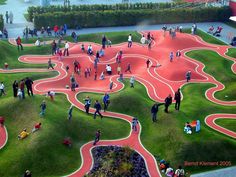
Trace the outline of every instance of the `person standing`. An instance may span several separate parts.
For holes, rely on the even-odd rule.
[[[67,24],[64,24],[63,28],[64,34],[65,35],[66,35],[68,27],[67,28]]]
[[[129,34],[128,39],[128,48],[131,48],[132,44],[132,36],[133,35]]]
[[[132,129],[135,131],[137,131],[137,128],[138,120],[135,116],[132,120]]]
[[[54,39],[51,45],[52,47],[52,55],[55,55],[56,53],[57,48],[57,44],[56,43]]]
[[[68,111],[68,120],[70,121],[72,117],[73,105],[71,105]]]
[[[54,68],[52,64],[51,58],[49,58],[48,63],[48,69],[52,68],[53,70]]]
[[[10,10],[9,18],[10,20],[10,24],[14,23],[13,22],[13,14]]]
[[[191,79],[191,71],[187,71],[186,76],[186,80],[188,83]]]
[[[65,47],[63,55],[66,56],[64,55],[69,56],[69,44],[66,40],[65,45]]]
[[[165,110],[164,110],[167,114],[169,112],[168,109],[168,108],[172,103],[172,98],[170,93],[167,98],[166,96],[165,103]]]
[[[106,111],[110,102],[110,97],[108,93],[105,93],[105,95],[103,97],[104,109],[104,113]]]
[[[0,96],[1,96],[3,95],[1,94],[6,95],[5,91],[5,87],[2,81],[0,84]]]
[[[22,95],[22,99],[25,99],[25,93],[24,89],[25,85],[24,79],[22,79],[20,83],[20,88]]]
[[[170,57],[169,55],[170,59],[170,63],[171,62],[173,61],[174,53],[173,52],[170,52]]]
[[[97,101],[99,100],[96,100],[94,106],[95,110],[94,115],[94,119],[96,119],[97,112],[100,116],[102,120],[103,117],[102,114],[100,112],[101,108],[101,104]]]
[[[9,19],[9,15],[7,10],[5,16],[6,20],[6,23],[8,23]]]
[[[84,99],[85,103],[84,105],[86,113],[89,114],[89,110],[91,103],[90,97],[88,96]]]
[[[13,90],[13,96],[16,97],[17,97],[18,88],[19,86],[17,81],[15,80],[12,86]]]
[[[130,79],[130,87],[133,88],[134,88],[134,85],[135,79],[133,75]]]
[[[176,55],[177,59],[178,58],[182,55],[181,54],[180,50],[177,50]]]
[[[102,47],[104,50],[106,46],[106,42],[107,40],[105,36],[105,35],[103,35],[102,40]]]
[[[40,106],[41,110],[40,115],[40,117],[43,117],[45,114],[46,108],[46,104],[45,100],[43,100]]]
[[[150,60],[148,58],[146,62],[147,68],[149,68]]]
[[[130,71],[128,72],[132,73],[131,70],[131,65],[132,64],[128,63],[127,68],[125,71],[125,72]]]
[[[140,41],[143,47],[144,47],[145,43],[146,43],[146,39],[144,35],[143,35]]]
[[[100,129],[99,131],[98,129],[95,135],[95,139],[93,145],[97,145],[95,144],[98,143],[100,139],[101,133]]]
[[[158,103],[160,104],[156,103],[152,106],[151,110],[152,118],[152,119],[153,122],[157,122],[157,113],[159,109],[159,106],[163,105],[165,103]]]
[[[174,101],[175,100],[176,101],[175,105],[175,109],[178,110],[179,110],[180,106],[181,98],[180,87],[175,93]]]
[[[16,40],[18,52],[21,46],[21,50],[23,50],[22,41],[20,37],[19,35],[17,39]]]
[[[113,81],[111,81],[109,85],[110,91],[112,90],[113,86]]]
[[[29,95],[33,96],[33,92],[32,87],[33,81],[29,78],[27,77],[25,81],[25,83],[27,90],[28,95],[31,96]]]
[[[71,91],[75,91],[76,85],[76,81],[73,73],[70,78],[71,87]]]

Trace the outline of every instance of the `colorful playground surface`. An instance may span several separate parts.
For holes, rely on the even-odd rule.
[[[179,164],[184,165],[188,161],[203,161],[208,162],[219,161],[229,161],[231,165],[235,165],[236,131],[217,123],[219,119],[226,125],[229,120],[231,125],[235,125],[236,113],[235,77],[236,71],[236,50],[227,45],[220,45],[206,42],[197,35],[177,32],[176,37],[172,38],[168,33],[164,35],[162,30],[133,32],[137,39],[129,49],[125,40],[116,44],[115,40],[123,34],[118,32],[111,47],[106,47],[104,56],[99,59],[97,73],[97,80],[94,79],[94,63],[95,55],[89,55],[80,49],[83,43],[86,48],[91,44],[94,52],[101,50],[101,44],[86,40],[77,43],[69,42],[69,56],[63,56],[61,60],[55,55],[50,54],[51,40],[45,46],[36,47],[32,44],[24,44],[24,51],[17,51],[14,39],[7,41],[0,41],[0,45],[4,48],[1,65],[8,61],[10,69],[0,69],[0,80],[5,84],[7,95],[1,96],[0,115],[5,118],[5,126],[0,127],[0,176],[15,176],[22,173],[29,168],[35,176],[66,176],[81,177],[88,173],[93,166],[93,158],[91,151],[94,147],[93,142],[94,134],[97,129],[102,129],[101,139],[96,146],[106,146],[115,145],[125,147],[127,146],[139,153],[144,159],[149,176],[156,177],[164,175],[159,168],[159,163],[157,156],[168,161],[176,168]],[[89,95],[93,102],[91,108],[96,99],[100,101],[104,93],[109,93],[111,101],[107,112],[102,112],[104,118],[94,120],[91,115],[85,115],[83,99]],[[174,110],[174,99],[169,112],[165,114],[161,106],[158,114],[157,123],[152,123],[150,109],[155,102],[161,103],[165,102],[165,98],[170,94],[174,97],[175,93],[180,87],[182,98],[180,111]],[[24,101],[13,98],[11,86],[14,80],[19,80],[28,76],[34,80],[33,89],[36,98],[27,97]],[[24,128],[30,129],[34,123],[42,121],[42,129],[38,132],[21,141],[17,140],[17,134]],[[79,86],[73,92],[65,86],[70,84],[70,78],[74,71],[74,59],[81,64],[81,75],[75,74],[75,79]],[[183,130],[185,122],[191,122],[200,119],[201,127],[200,132],[187,135]],[[184,166],[188,176],[194,173],[219,168],[224,166]],[[147,36],[149,31],[154,37],[151,49],[139,42],[142,35]],[[120,50],[123,54],[120,65],[125,81],[121,82],[117,73],[117,66],[116,55]],[[44,119],[39,117],[39,106],[42,100],[46,100],[48,108]],[[61,145],[61,140],[65,137],[72,137],[73,147],[69,149]],[[77,108],[70,123],[67,119],[67,110],[71,103]],[[105,74],[105,80],[99,80],[100,74],[106,71],[106,65],[110,65],[112,69],[112,75]],[[56,94],[54,103],[43,95],[53,90]],[[139,121],[137,131],[132,130],[132,117],[138,117]],[[135,79],[134,88],[129,88],[129,80],[133,75]],[[84,77],[85,68],[92,68],[91,76]],[[46,69],[49,57],[54,65],[54,69]],[[191,80],[187,83],[185,74],[191,70]],[[175,54],[179,49],[182,56],[176,58]],[[129,63],[131,67],[131,72],[125,72]],[[170,52],[174,53],[173,61],[170,61]],[[89,111],[92,115],[95,111],[92,107]],[[145,65],[148,58],[150,62],[150,66]],[[113,81],[113,89],[108,87]],[[67,65],[70,69],[66,70]]]

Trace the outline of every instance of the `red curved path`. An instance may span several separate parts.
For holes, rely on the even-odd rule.
[[[98,65],[98,80],[94,82],[94,70],[91,77],[85,78],[83,72],[86,67],[91,67],[93,70],[93,64],[94,56],[89,56],[80,50],[80,44],[74,44],[70,43],[70,57],[64,57],[62,61],[59,61],[57,56],[39,56],[29,55],[20,57],[19,61],[26,63],[47,63],[48,58],[52,58],[52,62],[56,64],[55,69],[59,74],[57,77],[38,80],[34,82],[34,89],[37,94],[43,94],[50,90],[66,94],[69,101],[82,111],[85,106],[77,100],[76,95],[82,92],[100,92],[98,93],[110,92],[109,87],[109,82],[113,80],[114,84],[112,92],[118,92],[123,88],[123,84],[117,81],[116,69],[117,65],[115,61],[116,53],[120,50],[124,52],[121,66],[123,72],[129,62],[131,65],[132,74],[124,73],[124,77],[129,77],[133,76],[146,87],[147,92],[150,98],[159,102],[163,102],[166,96],[170,93],[173,95],[176,90],[186,84],[185,77],[185,72],[189,70],[193,73],[191,83],[211,83],[216,85],[205,92],[207,99],[215,103],[227,106],[236,106],[236,101],[225,101],[219,100],[214,97],[214,93],[224,89],[224,85],[218,81],[212,76],[204,72],[204,64],[187,57],[185,53],[192,50],[207,49],[215,51],[225,58],[233,61],[232,70],[235,74],[236,70],[235,59],[224,55],[230,46],[221,46],[205,43],[201,38],[187,34],[182,33],[178,33],[176,38],[172,40],[169,36],[163,37],[162,31],[150,31],[159,41],[155,42],[151,51],[135,42],[131,48],[127,48],[127,43],[123,43],[118,45],[113,45],[112,47],[105,50],[105,56],[100,61]],[[154,158],[142,145],[140,140],[141,126],[140,124],[137,132],[131,132],[127,138],[116,140],[104,140],[99,142],[97,146],[108,145],[112,145],[129,146],[141,154],[145,161],[150,176],[156,177],[161,176]],[[93,147],[91,141],[81,147],[82,164],[78,170],[67,176],[82,176],[88,172],[92,168],[93,160],[90,152]],[[69,78],[73,71],[73,63],[74,59],[80,62],[82,69],[82,76],[76,75],[76,79],[79,85],[75,93],[64,87],[69,84]],[[110,64],[113,70],[113,76],[106,76],[106,80],[99,80],[100,73],[105,70],[105,64]],[[117,118],[125,120],[131,123],[132,117],[127,115],[111,112],[105,112],[105,116]],[[169,54],[171,51],[175,52],[181,49],[183,55],[178,59],[174,58],[173,62],[169,62]],[[84,43],[86,49],[89,44],[92,44],[94,51],[99,50],[102,46],[92,43]],[[227,130],[221,130],[217,127],[213,129],[232,137]],[[207,119],[206,124],[213,128],[215,120]],[[148,57],[151,61],[151,67],[146,69],[146,61]],[[70,69],[68,73],[64,70],[66,65],[70,65]],[[227,117],[227,114],[221,114],[220,117]],[[9,72],[17,72],[15,69]],[[160,67],[154,67],[160,64]]]

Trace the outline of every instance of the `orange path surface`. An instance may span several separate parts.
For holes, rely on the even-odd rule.
[[[128,78],[134,76],[136,80],[143,84],[146,88],[148,94],[151,99],[159,102],[163,102],[166,96],[171,93],[173,97],[175,91],[187,83],[185,80],[185,73],[190,70],[193,74],[190,83],[211,83],[216,86],[208,89],[205,94],[207,99],[217,104],[228,106],[236,106],[236,101],[225,101],[219,100],[214,97],[214,93],[224,89],[224,85],[218,81],[212,76],[203,71],[205,65],[200,62],[190,58],[185,55],[186,52],[194,50],[204,49],[216,51],[220,55],[234,62],[231,68],[234,73],[236,72],[236,59],[226,56],[229,46],[222,46],[205,43],[200,37],[178,32],[175,40],[168,36],[164,37],[161,31],[149,31],[154,35],[155,39],[151,51],[137,43],[133,43],[132,48],[128,48],[126,43],[119,44],[105,49],[105,56],[101,58],[98,64],[98,80],[94,82],[94,77],[93,64],[94,56],[89,56],[81,51],[80,47],[81,43],[76,44],[70,43],[70,57],[63,57],[63,61],[59,61],[57,56],[29,55],[21,56],[19,59],[20,62],[37,64],[42,63],[46,63],[50,57],[55,65],[55,70],[59,73],[57,77],[38,80],[34,82],[34,91],[38,94],[43,94],[49,91],[53,91],[66,94],[69,101],[79,109],[84,111],[84,105],[76,97],[78,93],[85,92],[95,92],[99,93],[112,92],[117,92],[123,89],[123,84],[117,80],[118,76],[116,72],[117,65],[115,59],[116,54],[119,50],[123,50],[123,56],[121,64],[122,72],[127,68],[127,62],[131,64],[132,73],[124,73],[124,77]],[[128,146],[134,149],[144,158],[149,175],[155,177],[161,176],[155,159],[151,153],[144,148],[140,140],[141,128],[140,123],[137,132],[130,131],[129,137],[116,140],[100,140],[97,146],[110,145]],[[81,147],[82,164],[79,169],[68,176],[79,177],[89,172],[93,164],[91,150],[93,146],[91,141]],[[210,127],[222,133],[236,139],[236,135],[228,130],[215,125],[214,120],[219,118],[235,117],[234,114],[215,114],[207,117],[205,123]],[[73,71],[73,62],[75,58],[80,63],[82,71],[80,76],[76,75],[76,80],[79,86],[74,93],[64,87],[70,85],[69,78]],[[131,123],[132,117],[127,115],[111,112],[105,112],[104,116],[122,119]],[[113,75],[110,76],[106,75],[104,80],[99,80],[100,73],[105,70],[106,64],[110,64],[113,70]],[[6,71],[0,70],[0,72],[43,72],[46,70],[40,69],[22,69],[18,70],[8,70]],[[175,52],[181,50],[182,55],[178,60],[175,56],[173,62],[169,62],[169,55],[171,51]],[[84,78],[84,70],[87,66],[93,69],[90,77]],[[84,44],[86,49],[89,44],[92,44],[94,52],[102,47],[97,44],[89,42]],[[110,81],[115,82],[112,91],[108,90]],[[151,61],[151,66],[146,69],[146,61],[148,57]],[[70,65],[70,70],[66,73],[65,66]],[[91,114],[95,110],[91,109]],[[4,131],[0,131],[2,135]],[[13,44],[15,42],[9,41]]]

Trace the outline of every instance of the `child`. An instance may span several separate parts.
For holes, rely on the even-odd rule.
[[[20,88],[19,87],[17,94],[17,95],[20,100],[23,99],[23,94]]]
[[[111,47],[112,43],[108,38],[107,43],[107,48],[110,47]]]
[[[97,80],[97,72],[95,70],[94,80]]]
[[[184,133],[185,132],[188,134],[192,134],[192,129],[189,123],[190,122],[186,122],[184,129]]]
[[[50,97],[51,101],[54,101],[55,92],[51,91],[48,91],[47,95],[46,96]]]
[[[5,91],[5,87],[2,81],[0,84],[0,96],[1,96],[3,95],[1,94],[6,95]]]
[[[100,76],[100,80],[104,80],[105,78],[104,72],[102,72]]]
[[[81,50],[84,52],[85,52],[85,48],[83,43],[81,46]]]
[[[33,133],[41,128],[41,123],[37,123],[37,125],[36,123],[33,129],[32,128],[32,133]]]
[[[43,100],[40,106],[41,110],[40,115],[41,117],[45,115],[46,108],[46,104],[45,100]]]
[[[120,75],[121,71],[121,69],[120,65],[118,65],[117,70],[117,74]]]
[[[59,50],[58,55],[58,59],[61,60],[62,60],[62,50]]]

